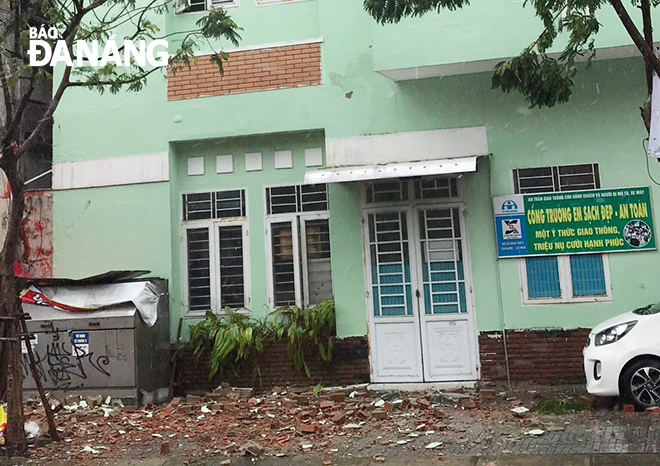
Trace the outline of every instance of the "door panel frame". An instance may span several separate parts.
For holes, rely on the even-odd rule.
[[[459,226],[461,234],[460,239],[463,258],[463,269],[465,288],[466,312],[453,314],[428,314],[420,312],[420,323],[421,331],[426,335],[428,322],[467,321],[468,345],[471,351],[471,370],[469,375],[453,377],[447,380],[475,380],[480,378],[479,357],[474,303],[473,294],[473,287],[469,247],[465,205],[463,201],[449,201],[429,204],[414,203],[412,208],[417,221],[419,220],[418,213],[421,210],[458,209]],[[418,228],[414,233],[417,237],[417,246],[416,250],[419,281],[419,286],[423,287],[423,278],[421,250],[421,236]],[[424,345],[423,351],[429,354],[429,338],[421,338]],[[430,379],[430,365],[423,365],[425,380]],[[454,254],[457,253],[455,238],[451,238],[454,242]]]
[[[403,383],[418,382],[423,382],[423,361],[418,364],[418,376],[411,377],[387,376],[380,376],[376,375],[377,361],[377,356],[373,349],[377,347],[376,319],[384,319],[385,322],[393,324],[400,323],[412,323],[415,328],[414,334],[415,338],[414,342],[415,346],[421,348],[421,338],[417,316],[419,312],[418,302],[414,297],[414,290],[412,290],[413,295],[412,304],[412,315],[379,317],[374,316],[372,288],[373,278],[370,258],[369,215],[381,213],[405,212],[408,237],[408,250],[411,284],[416,282],[416,269],[413,265],[415,252],[413,230],[413,222],[412,207],[400,205],[395,207],[379,207],[362,209],[362,214],[365,279],[365,297],[367,301],[368,327],[371,352],[369,352],[371,377],[372,381],[385,382],[399,382]],[[404,284],[404,295],[405,293],[405,282]]]
[[[458,197],[416,200],[412,183],[408,181],[408,199],[404,201],[367,203],[366,188],[368,183],[361,183],[361,213],[363,244],[363,263],[365,271],[365,294],[370,350],[369,354],[371,370],[371,378],[373,382],[421,382],[478,380],[480,376],[480,367],[470,252],[463,183],[458,179]],[[371,213],[406,212],[406,221],[408,229],[408,236],[411,283],[418,285],[412,289],[413,299],[413,316],[387,317],[387,322],[394,323],[403,317],[402,322],[415,321],[418,329],[414,343],[420,352],[421,376],[419,380],[405,380],[401,378],[377,377],[377,347],[375,327],[378,318],[374,316],[374,310],[372,292],[372,274],[370,258],[368,217]],[[461,236],[467,313],[430,315],[430,319],[424,314],[423,281],[418,210],[426,210],[458,208]],[[428,354],[428,338],[422,338],[422,332],[426,331],[428,321],[450,321],[453,320],[467,320],[467,344],[471,352],[471,374],[463,376],[453,376],[440,380],[429,380],[428,367],[424,365],[424,357]],[[416,290],[420,290],[420,299],[416,298]]]

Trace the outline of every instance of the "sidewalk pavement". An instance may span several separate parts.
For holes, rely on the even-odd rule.
[[[383,463],[377,463],[371,458],[338,458],[332,462],[332,466],[372,466],[379,464],[395,466],[557,466],[660,466],[660,455],[652,454],[586,454],[582,455],[503,455],[493,458],[473,456],[444,457],[440,460],[432,457],[401,457],[387,460]],[[218,458],[187,460],[171,457],[134,460],[129,459],[117,460],[91,460],[82,464],[93,466],[223,466],[228,464],[226,459]],[[235,466],[318,466],[324,464],[322,458],[267,458],[256,460],[243,457],[232,459],[230,465]],[[0,460],[0,466],[28,466],[49,464],[47,466],[77,466],[81,464],[79,460],[61,460],[53,461],[39,460],[14,459],[10,460]]]

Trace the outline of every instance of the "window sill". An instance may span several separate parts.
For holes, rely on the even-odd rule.
[[[521,305],[528,307],[532,306],[547,305],[554,305],[577,304],[583,304],[603,302],[612,302],[613,300],[611,296],[595,296],[593,297],[588,297],[574,298],[570,300],[552,299],[524,299]]]

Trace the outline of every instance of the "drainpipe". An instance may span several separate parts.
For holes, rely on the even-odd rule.
[[[506,330],[505,317],[503,301],[501,274],[499,263],[499,259],[496,258],[496,280],[498,293],[498,297],[500,309],[500,329],[502,333],[503,344],[507,384],[509,390],[512,390],[511,381],[510,368],[509,363],[508,348]],[[489,184],[490,196],[492,200],[493,194],[492,160],[491,157],[492,153],[488,155],[489,165],[488,175],[489,177]]]

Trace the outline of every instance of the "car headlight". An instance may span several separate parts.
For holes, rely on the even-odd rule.
[[[636,325],[637,321],[630,321],[606,329],[596,334],[595,339],[595,345],[598,346],[606,345],[617,341],[622,338]]]

